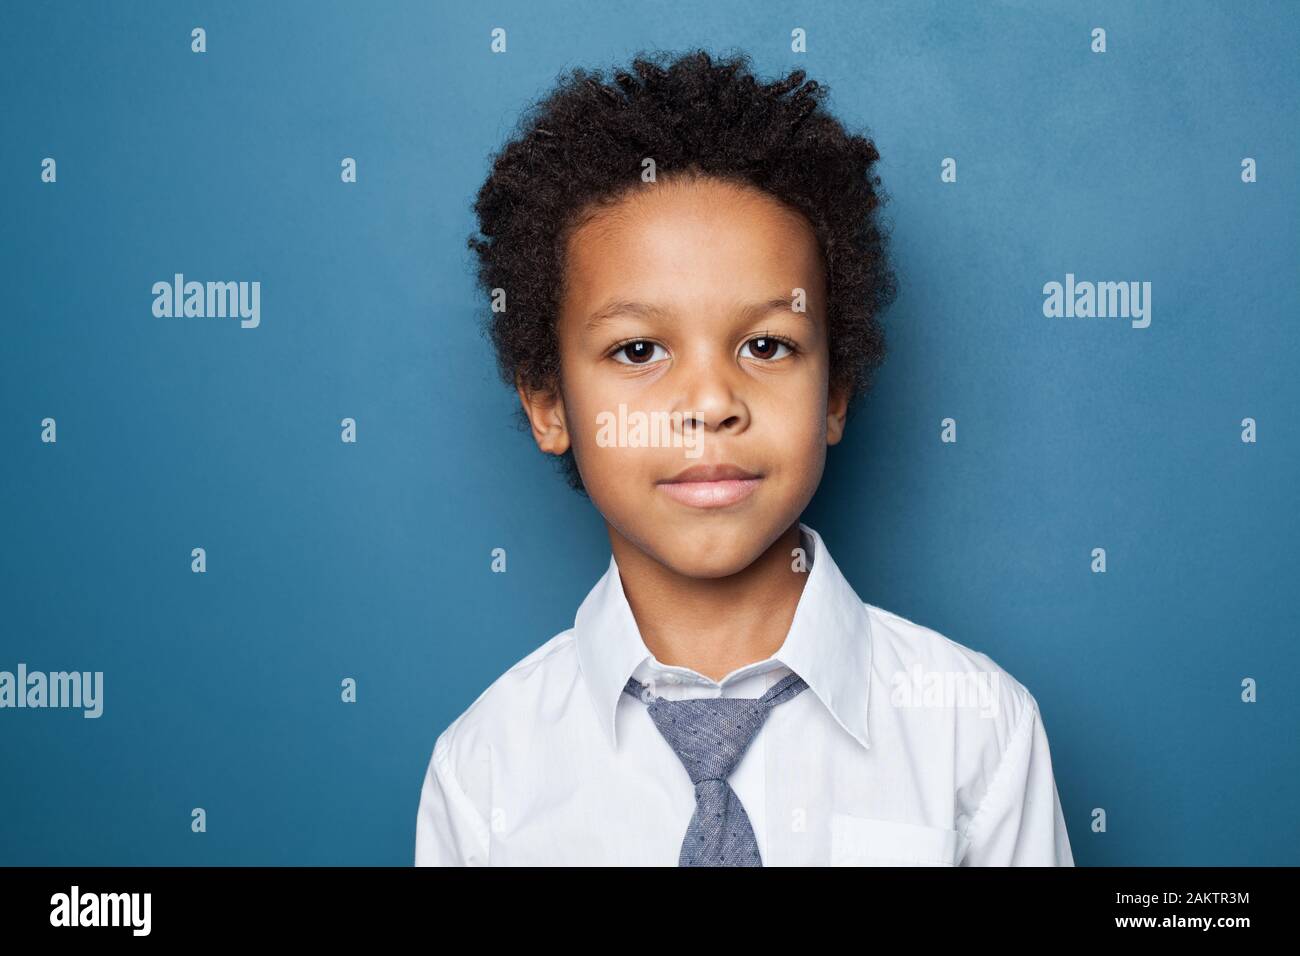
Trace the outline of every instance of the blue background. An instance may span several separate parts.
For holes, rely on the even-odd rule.
[[[15,864],[410,864],[420,785],[435,737],[505,669],[563,628],[609,561],[603,523],[514,425],[515,396],[496,380],[466,248],[473,194],[522,110],[567,67],[621,64],[639,49],[746,51],[766,78],[799,66],[830,87],[830,109],[879,144],[902,292],[886,319],[890,355],[807,514],[862,597],[990,655],[1033,691],[1043,713],[1078,864],[1300,864],[1297,626],[1298,194],[1296,3],[527,3],[8,3],[0,46],[3,333],[0,348],[0,669],[105,671],[104,716],[88,721],[76,710],[0,710],[0,862]],[[178,272],[197,280],[260,280],[262,323],[153,317],[151,285]],[[1153,321],[1045,319],[1041,286],[1070,272],[1082,280],[1151,280]],[[1089,52],[1091,27],[1107,28],[1109,53]],[[1242,677],[1259,680],[1258,704],[1239,701]],[[790,30],[808,29],[809,53],[790,53]],[[958,419],[959,444],[938,441],[945,416]],[[343,156],[358,159],[359,182],[339,182]],[[43,417],[58,419],[58,444],[39,442]],[[508,54],[488,50],[494,26],[508,29]],[[489,573],[494,547],[509,551],[508,574]],[[958,158],[958,183],[940,183],[940,161]],[[1090,551],[1107,549],[1108,574],[1089,573]],[[1242,157],[1258,160],[1259,183],[1240,182]],[[338,440],[344,416],[358,420],[358,444]],[[1239,441],[1244,416],[1259,421],[1258,444]],[[207,548],[207,574],[190,573],[192,547]],[[344,676],[359,681],[357,704],[339,702]],[[207,28],[208,53],[190,52],[192,27]],[[44,156],[57,158],[58,183],[39,181]],[[191,808],[207,809],[208,832],[191,833]],[[1107,833],[1089,832],[1092,808],[1107,810]]]

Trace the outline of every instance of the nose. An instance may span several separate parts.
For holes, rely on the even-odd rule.
[[[682,415],[683,428],[702,428],[708,432],[743,432],[748,426],[750,419],[749,410],[742,393],[743,388],[740,370],[730,368],[726,361],[711,352],[700,354],[677,368],[680,388],[674,410]]]

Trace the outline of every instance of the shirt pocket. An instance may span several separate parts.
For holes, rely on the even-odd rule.
[[[830,820],[832,866],[954,866],[966,842],[956,830],[856,816],[833,811]]]

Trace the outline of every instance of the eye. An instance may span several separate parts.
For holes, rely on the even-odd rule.
[[[651,364],[655,360],[654,349],[664,349],[661,345],[643,340],[632,340],[616,347],[612,355],[614,359],[622,364],[639,365]]]
[[[775,337],[764,335],[748,340],[742,347],[742,357],[747,357],[765,361],[773,361],[784,357],[792,351],[791,343]],[[749,348],[754,345],[750,355],[744,356],[744,350]],[[779,352],[783,348],[786,352]]]

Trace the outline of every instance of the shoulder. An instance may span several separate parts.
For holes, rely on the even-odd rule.
[[[885,698],[884,707],[922,710],[957,728],[968,744],[976,743],[997,753],[1005,750],[1037,710],[1037,702],[1025,686],[987,654],[893,612],[864,602],[871,627],[873,694],[878,692]]]
[[[578,660],[574,641],[575,631],[571,628],[555,635],[511,666],[484,689],[477,697],[436,739],[432,759],[461,779],[471,772],[467,764],[494,749],[499,750],[512,742],[512,734],[522,744],[537,716],[545,713],[550,701],[565,699],[578,679]]]

